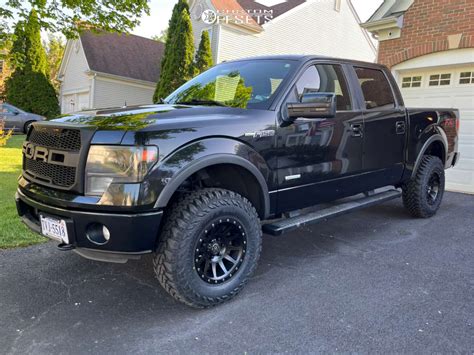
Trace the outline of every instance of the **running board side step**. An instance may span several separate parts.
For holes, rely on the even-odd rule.
[[[296,216],[296,217],[279,220],[262,226],[262,229],[264,233],[277,236],[305,225],[314,224],[324,220],[357,210],[375,205],[397,198],[401,197],[401,191],[393,189],[391,190],[385,191],[352,201],[346,202],[320,210],[303,215]]]

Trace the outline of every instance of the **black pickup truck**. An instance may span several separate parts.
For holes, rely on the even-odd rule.
[[[73,250],[84,257],[100,261],[123,262],[154,252],[154,270],[161,285],[176,299],[194,307],[209,307],[228,300],[239,292],[256,268],[262,245],[262,233],[278,235],[302,225],[319,222],[349,211],[400,197],[411,216],[427,218],[435,214],[442,200],[445,181],[444,171],[458,161],[458,111],[451,109],[407,109],[389,69],[376,64],[314,56],[273,56],[246,59],[219,64],[185,84],[163,100],[163,104],[77,113],[53,121],[32,123],[23,146],[23,170],[16,196],[18,214],[30,228],[58,242],[60,250]],[[328,202],[329,207],[316,209],[307,207]]]

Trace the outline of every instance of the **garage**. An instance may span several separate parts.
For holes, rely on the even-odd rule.
[[[63,114],[74,112],[90,109],[90,95],[88,90],[86,92],[63,94],[62,99],[62,108],[61,110]]]
[[[458,58],[454,58],[457,51],[445,53],[438,53],[408,61],[392,68],[396,77],[407,107],[435,107],[458,108],[460,112],[459,150],[461,154],[461,159],[455,168],[447,170],[447,181],[446,186],[448,190],[460,192],[474,193],[474,53],[465,51]],[[438,65],[446,62],[450,65]]]

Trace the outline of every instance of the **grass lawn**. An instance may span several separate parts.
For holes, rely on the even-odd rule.
[[[8,142],[6,146],[0,147],[0,249],[31,245],[45,241],[46,239],[30,231],[18,218],[15,205],[14,196],[17,186],[17,179],[21,171],[21,146],[25,137],[24,135],[14,135]]]

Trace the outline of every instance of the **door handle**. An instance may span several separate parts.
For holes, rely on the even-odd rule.
[[[361,124],[351,124],[351,136],[356,137],[362,137],[363,135],[363,125]]]
[[[404,134],[406,129],[406,125],[404,121],[397,121],[395,125],[396,125],[396,134]]]

